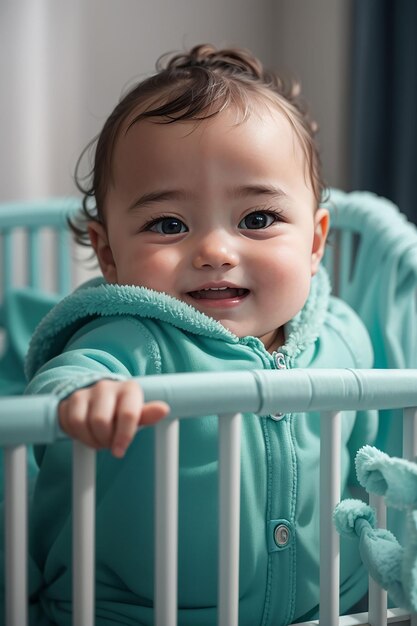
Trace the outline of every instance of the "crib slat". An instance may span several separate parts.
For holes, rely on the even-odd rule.
[[[12,272],[13,262],[13,232],[8,230],[3,232],[2,255],[2,259],[3,269],[2,273],[3,277],[3,292],[12,287],[13,281],[13,276]]]
[[[369,576],[369,591],[368,595],[369,599],[369,613],[368,618],[370,626],[387,626],[387,592],[382,588]],[[369,499],[369,504],[375,509],[378,522],[378,528],[386,528],[387,516],[385,503],[382,497],[374,494],[370,494]]]
[[[240,457],[241,435],[241,413],[219,416],[219,545],[218,604],[218,626],[238,626],[239,585],[239,550],[240,528]]]
[[[61,229],[57,233],[56,241],[57,245],[57,286],[60,294],[65,295],[70,292],[72,286],[71,283],[71,273],[70,266],[71,262],[70,241],[69,233],[65,230]]]
[[[324,412],[321,414],[320,431],[320,544],[320,624],[326,626],[339,623],[339,578],[340,548],[339,537],[332,521],[333,510],[340,499],[341,469],[341,412]]]
[[[95,511],[96,489],[96,455],[95,451],[74,440],[73,445],[73,621],[73,626],[94,626],[95,604]]]
[[[27,529],[27,496],[27,451],[24,445],[11,448],[4,448],[5,492],[5,550],[6,572],[6,626],[26,626],[28,621],[28,594],[27,571],[27,550],[28,546]]]
[[[154,586],[155,608],[155,626],[176,626],[177,622],[178,554],[178,472],[179,450],[179,419],[170,419],[161,420],[155,427],[155,521],[156,525],[155,534],[155,577]]]
[[[34,288],[41,288],[41,259],[40,236],[39,229],[31,229],[28,233],[29,254],[28,255],[28,269],[29,285]]]
[[[415,460],[417,456],[417,407],[405,408],[403,414],[403,458],[410,460]],[[417,614],[412,614],[410,617],[410,626],[417,626]]]
[[[334,277],[336,273],[336,267],[335,269],[336,260],[336,256],[335,252],[337,252],[335,248],[335,241],[330,241],[332,242],[327,242],[327,244],[324,257],[323,262],[328,273],[330,282],[334,287]],[[336,238],[336,231],[332,233],[334,238]],[[335,289],[334,293],[337,295],[337,291]]]
[[[350,281],[350,274],[352,262],[353,246],[353,234],[348,230],[343,230],[340,234],[340,262],[339,273],[340,275],[339,294],[346,294],[346,289]]]
[[[403,414],[403,458],[414,461],[417,456],[417,407],[405,408]]]

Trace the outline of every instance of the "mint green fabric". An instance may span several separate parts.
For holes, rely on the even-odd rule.
[[[354,268],[351,277],[341,285],[338,295],[355,310],[367,328],[374,350],[374,368],[417,368],[417,228],[411,224],[392,202],[368,192],[357,192],[345,193],[339,190],[331,190],[329,201],[325,204],[330,209],[332,227],[345,232],[351,231],[358,234],[358,248],[340,259],[340,268]],[[402,456],[402,430],[398,411],[382,411],[376,445],[391,455]]]
[[[97,281],[83,287],[57,305],[42,322],[32,340],[27,362],[27,373],[32,378],[26,393],[56,393],[60,398],[103,377],[117,379],[175,372],[277,369],[274,358],[256,337],[237,338],[217,322],[176,299],[144,288],[110,285]],[[317,415],[287,415],[279,421],[249,414],[243,418],[242,453],[240,599],[239,626],[269,625],[281,626],[316,614],[319,594],[318,578],[318,499],[319,421]],[[138,435],[122,461],[114,459],[106,450],[97,454],[97,517],[96,626],[115,624],[153,625],[153,429],[145,429]],[[215,626],[217,617],[217,417],[211,416],[180,423],[179,626]],[[70,511],[71,443],[64,441],[35,451],[39,469],[33,501],[30,532],[32,624],[46,623],[71,624],[71,515]],[[323,269],[312,281],[311,293],[303,310],[285,327],[286,341],[281,349],[288,367],[372,367],[372,348],[360,319],[342,302],[330,296],[328,277]],[[357,548],[342,540],[341,603],[345,611],[364,594],[367,582]],[[351,411],[344,415],[342,469],[345,496],[350,468],[350,442],[359,436],[373,442],[377,427],[375,414],[363,415],[361,420]],[[273,550],[271,520],[286,519],[296,534],[285,549]]]
[[[32,334],[41,320],[58,301],[58,296],[47,294],[31,288],[7,290],[3,295],[3,300],[0,310],[0,329],[4,334],[3,348],[0,354],[0,396],[6,396],[19,395],[23,393],[27,384],[24,368],[25,359]],[[32,449],[28,449],[28,466],[29,480],[33,480],[37,473],[37,466],[35,462]],[[0,503],[3,499],[4,488],[3,480],[0,480]],[[2,459],[2,450],[0,450],[0,468],[3,464]]]
[[[403,546],[390,531],[376,528],[377,522],[373,509],[363,502],[352,499],[343,500],[335,510],[334,517],[337,530],[344,535],[359,538],[361,558],[369,573],[377,583],[388,591],[396,606],[404,608],[414,614],[417,610],[417,464],[401,458],[391,457],[372,446],[366,445],[358,451],[355,462],[359,481],[368,493],[373,493],[384,497],[387,506],[400,510],[405,522],[406,530]]]
[[[411,224],[392,202],[369,192],[358,192],[345,193],[339,190],[332,190],[327,205],[331,213],[332,228],[340,229],[344,233],[353,232],[357,234],[357,247],[344,254],[340,260],[340,269],[344,268],[348,279],[341,283],[338,295],[355,310],[367,328],[374,350],[374,368],[417,368],[417,227]],[[375,446],[392,456],[398,457],[402,456],[402,411],[398,410],[379,411],[379,426]],[[388,509],[388,527],[400,541],[405,541],[404,517],[394,509]],[[352,456],[364,443],[360,438],[350,443]],[[346,268],[354,268],[351,273]]]
[[[27,382],[24,370],[24,365],[29,343],[35,329],[39,323],[58,301],[58,296],[45,293],[35,289],[26,288],[8,290],[4,295],[2,305],[0,309],[0,327],[5,333],[3,350],[0,356],[0,395],[18,395],[24,392]]]

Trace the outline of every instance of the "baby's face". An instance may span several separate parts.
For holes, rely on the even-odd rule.
[[[252,335],[260,338],[268,349],[274,348],[283,341],[282,328],[303,306],[309,293],[311,277],[317,270],[327,233],[327,212],[321,209],[315,212],[314,198],[299,141],[286,118],[277,110],[265,109],[262,115],[251,114],[244,123],[236,124],[236,111],[230,110],[198,123],[191,121],[162,124],[147,120],[136,123],[125,133],[128,122],[119,134],[113,158],[112,181],[105,202],[106,232],[100,225],[92,224],[90,234],[104,275],[108,282],[147,287],[174,296],[215,319],[238,336]]]

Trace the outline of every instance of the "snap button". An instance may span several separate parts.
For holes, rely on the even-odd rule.
[[[285,369],[287,368],[284,354],[280,352],[276,352],[274,356],[274,358],[275,364],[278,369]]]
[[[280,524],[275,527],[274,534],[274,540],[277,546],[281,548],[286,546],[290,539],[290,531],[288,527],[284,524]]]
[[[273,421],[278,421],[282,420],[285,415],[284,413],[275,413],[277,414],[273,415],[270,416]]]
[[[294,540],[295,534],[295,530],[290,521],[284,518],[277,518],[268,521],[268,531],[267,535],[268,549],[269,554],[289,549]]]

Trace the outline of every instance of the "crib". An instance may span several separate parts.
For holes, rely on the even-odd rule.
[[[304,622],[302,626],[339,626],[396,624],[417,626],[417,616],[399,608],[387,608],[387,593],[370,580],[368,612],[351,615],[339,615],[339,539],[332,522],[333,511],[340,498],[340,430],[341,410],[402,409],[402,455],[412,461],[417,455],[417,371],[416,338],[417,314],[417,231],[386,201],[367,194],[343,194],[334,190],[329,205],[333,214],[334,239],[326,254],[326,262],[338,295],[347,300],[364,317],[372,336],[373,322],[369,301],[361,311],[362,299],[357,286],[358,276],[366,273],[378,244],[384,236],[390,253],[387,263],[395,275],[395,288],[407,289],[407,303],[398,326],[408,329],[407,339],[400,333],[389,350],[376,355],[381,367],[373,370],[299,370],[274,372],[259,371],[151,376],[139,380],[147,400],[163,399],[171,406],[171,417],[155,426],[155,520],[155,625],[175,626],[177,622],[177,552],[179,420],[211,414],[219,415],[219,527],[218,626],[238,626],[240,426],[242,412],[277,413],[319,411],[321,415],[320,501],[320,620]],[[64,436],[57,424],[55,398],[46,396],[28,397],[9,395],[0,398],[0,444],[3,448],[5,485],[6,607],[5,625],[22,626],[28,623],[27,591],[27,523],[28,511],[27,446],[40,443],[48,444]],[[16,204],[0,207],[2,298],[3,304],[14,283],[13,260],[15,229],[24,230],[28,250],[25,282],[33,288],[42,288],[42,257],[41,228],[55,231],[55,292],[62,295],[71,289],[70,246],[65,217],[79,205],[76,200],[58,199],[40,203]],[[77,574],[73,580],[73,625],[94,625],[94,572],[95,452],[74,441],[73,448],[73,567]],[[385,506],[381,497],[371,496],[380,528],[384,524]],[[397,227],[397,238],[404,242],[394,259],[392,241]],[[370,225],[360,208],[365,202],[371,216],[380,211]],[[7,326],[3,315],[0,324]]]

